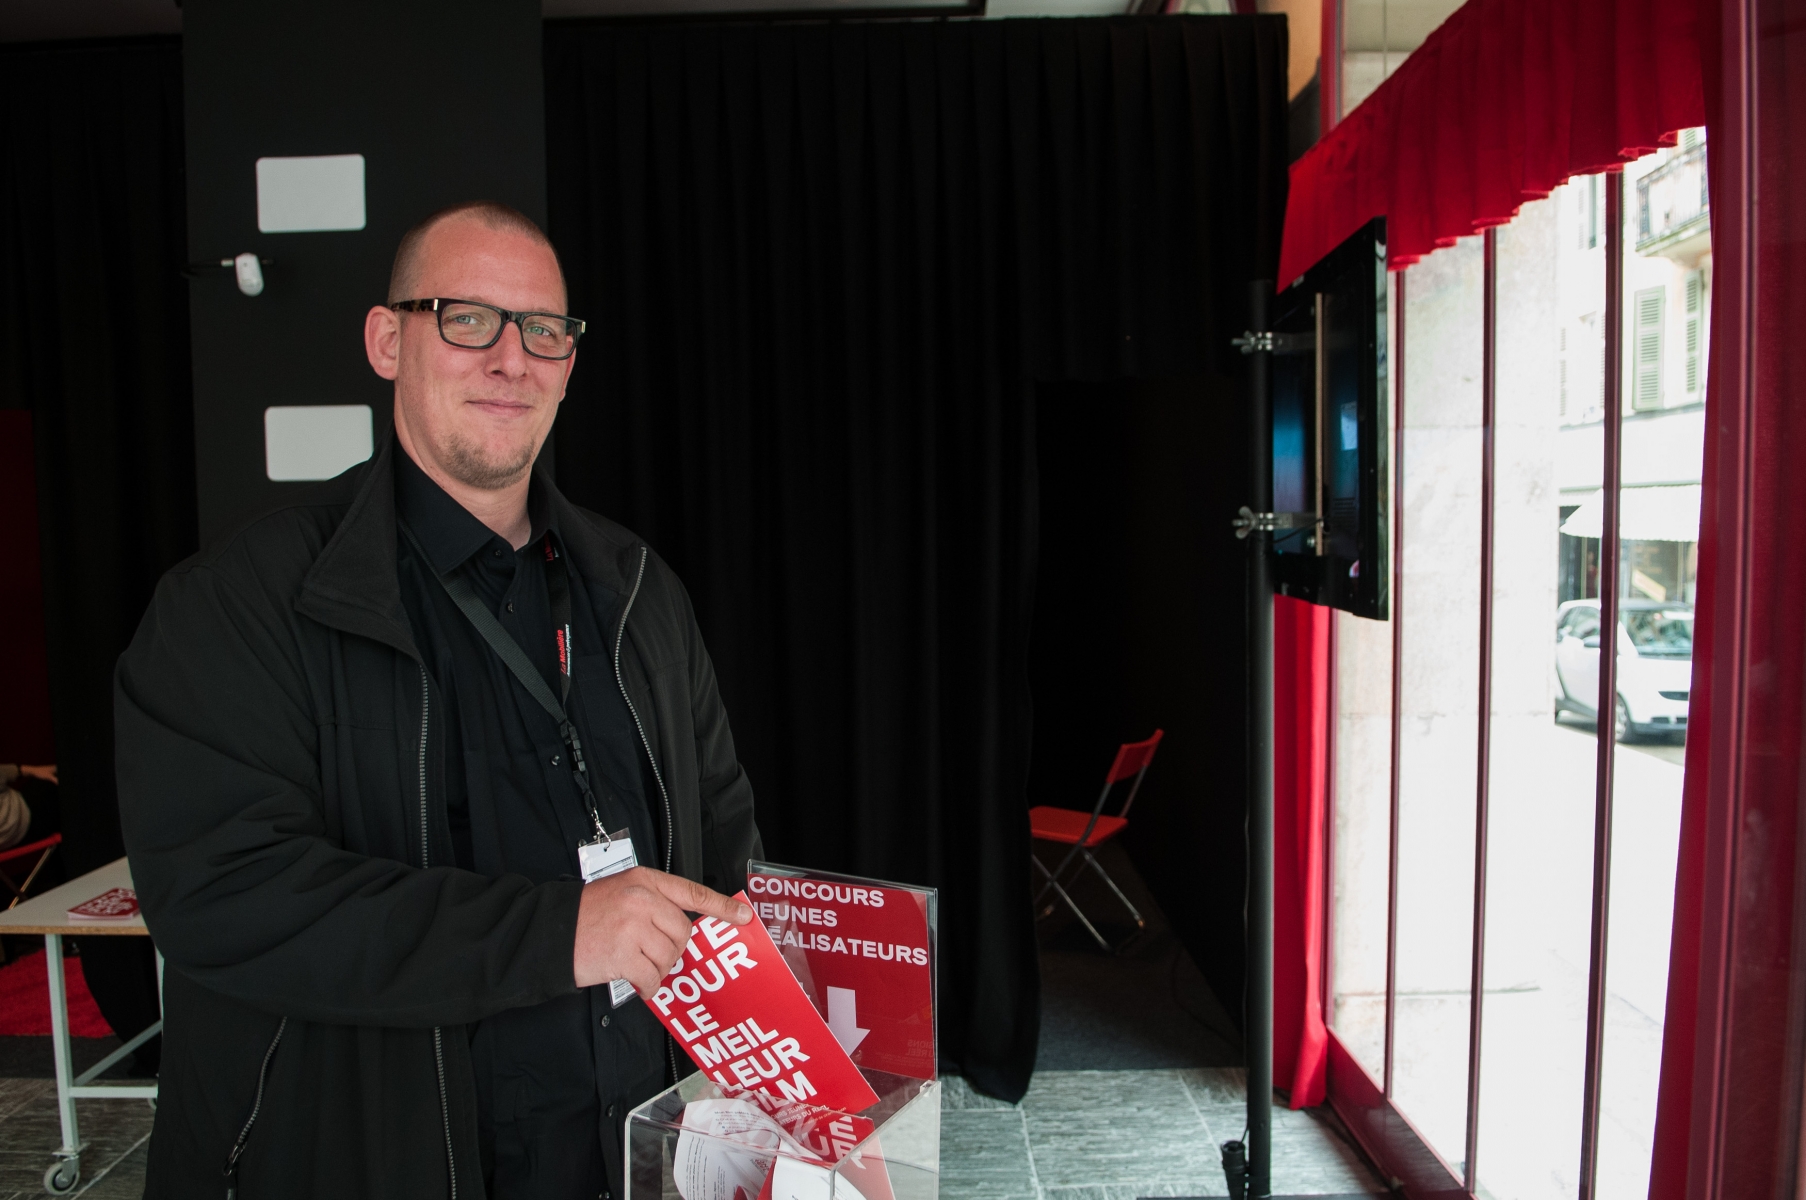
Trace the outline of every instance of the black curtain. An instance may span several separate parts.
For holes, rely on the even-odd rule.
[[[0,403],[32,410],[45,601],[65,867],[72,876],[122,856],[113,763],[112,671],[163,572],[197,548],[187,295],[181,51],[176,38],[113,43],[0,47],[0,99],[8,118],[4,148],[0,148]],[[123,1037],[156,1018],[150,946],[141,939],[93,938],[82,941],[85,972],[105,1016]]]
[[[1118,746],[1163,728],[1165,736],[1135,801],[1124,837],[1135,865],[1226,1010],[1242,1021],[1245,950],[1247,711],[1246,545],[1233,536],[1231,517],[1249,498],[1248,425],[1235,373],[1184,380],[1044,384],[1039,390],[1037,426],[1041,491],[1039,577],[1029,671],[1035,702],[1035,749],[1028,787],[1035,802],[1089,809]],[[1130,933],[1126,913],[1093,881],[1084,892],[1092,917],[1115,923],[1114,936]]]
[[[546,59],[550,229],[570,275],[572,311],[592,321],[557,432],[557,478],[574,499],[632,525],[676,565],[692,592],[750,775],[770,856],[783,861],[936,885],[942,890],[940,1027],[943,1059],[993,1095],[1020,1097],[1033,1067],[1039,1006],[1027,863],[1026,790],[1032,731],[1027,669],[1036,556],[1035,381],[1233,376],[1228,339],[1242,328],[1247,280],[1273,270],[1284,203],[1286,27],[1279,16],[1079,20],[549,26]],[[1110,567],[1103,553],[1071,587],[1102,586]]]

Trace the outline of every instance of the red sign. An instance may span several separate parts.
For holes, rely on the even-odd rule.
[[[755,1092],[777,1105],[813,1105],[856,1114],[879,1100],[804,993],[764,927],[756,921],[741,928],[709,916],[697,919],[682,958],[647,1003],[696,1063],[729,1094]],[[737,898],[750,904],[745,892]]]
[[[750,864],[747,893],[757,916],[841,1046],[862,1067],[922,1079],[936,1078],[933,935],[930,911],[933,891],[758,863]]]

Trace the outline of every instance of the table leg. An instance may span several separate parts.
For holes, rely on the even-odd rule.
[[[45,934],[52,1038],[56,1086],[63,1144],[54,1157],[63,1160],[78,1160],[82,1149],[74,1098],[70,1093],[73,1086],[73,1067],[63,966],[63,947],[61,934]]]

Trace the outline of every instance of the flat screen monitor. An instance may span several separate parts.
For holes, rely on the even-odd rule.
[[[1388,290],[1384,222],[1378,218],[1339,246],[1278,297],[1272,329],[1277,335],[1271,366],[1273,512],[1315,515],[1273,535],[1277,592],[1381,621],[1389,618],[1390,546],[1389,448],[1391,435],[1388,348]]]

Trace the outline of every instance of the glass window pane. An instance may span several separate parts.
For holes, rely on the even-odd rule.
[[[1474,236],[1411,267],[1406,275],[1405,326],[1397,359],[1403,374],[1401,492],[1399,608],[1402,632],[1400,687],[1400,826],[1394,1100],[1442,1156],[1453,1164],[1464,1158],[1476,788],[1483,304],[1481,239]]]
[[[1572,578],[1577,561],[1562,524],[1598,486],[1603,447],[1596,430],[1603,347],[1594,331],[1604,306],[1604,239],[1586,236],[1596,184],[1585,178],[1523,207],[1515,220],[1497,231],[1494,583],[1486,952],[1477,1176],[1482,1192],[1502,1200],[1559,1200],[1577,1195],[1587,1008],[1597,750],[1589,725],[1596,698],[1597,608],[1582,579]],[[1563,365],[1568,413],[1591,414],[1592,427],[1564,416]]]
[[[1336,724],[1334,735],[1334,902],[1332,972],[1333,1002],[1328,1024],[1376,1082],[1383,1082],[1387,913],[1389,870],[1392,625],[1338,611],[1332,616],[1336,624],[1335,656]]]
[[[1341,113],[1348,114],[1378,87],[1465,0],[1342,0],[1341,9],[1343,52],[1341,78]]]
[[[1614,820],[1598,1195],[1603,1200],[1647,1196],[1664,1012],[1682,788],[1682,760],[1691,681],[1691,628],[1696,589],[1700,484],[1703,459],[1706,327],[1711,279],[1710,217],[1704,190],[1706,142],[1701,129],[1683,132],[1680,143],[1625,168],[1625,409],[1622,429],[1623,481],[1620,504],[1622,630],[1617,640],[1620,739],[1614,757]]]

